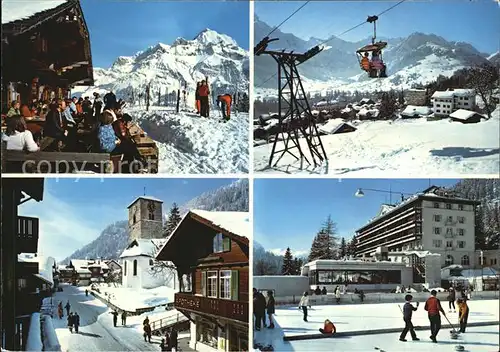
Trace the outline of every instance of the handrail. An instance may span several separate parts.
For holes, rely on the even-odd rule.
[[[186,321],[187,319],[185,316],[178,312],[175,316],[171,316],[162,318],[154,321],[150,323],[151,329],[153,331],[166,327],[168,327],[177,323]]]

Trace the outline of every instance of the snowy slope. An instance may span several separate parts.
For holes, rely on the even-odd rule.
[[[231,37],[206,28],[192,40],[178,38],[170,45],[159,43],[135,54],[134,56],[124,56],[118,57],[109,69],[95,68],[94,72],[95,80],[95,86],[91,87],[76,86],[72,91],[75,95],[92,96],[93,92],[104,92],[113,90],[118,97],[128,101],[132,100],[132,94],[137,101],[138,95],[145,93],[146,86],[150,83],[153,101],[157,101],[159,91],[163,102],[166,94],[181,88],[186,83],[188,92],[193,93],[196,86],[196,82],[208,77],[209,83],[214,93],[233,93],[237,91],[243,92],[248,91],[249,75],[249,54],[236,43]]]
[[[495,110],[491,119],[475,124],[452,123],[448,120],[430,121],[419,119],[413,121],[397,120],[393,122],[385,121],[364,122],[358,125],[355,132],[321,137],[329,159],[328,164],[315,169],[299,170],[299,164],[289,155],[284,156],[277,169],[266,169],[272,144],[263,145],[254,148],[254,164],[256,172],[324,173],[354,176],[387,177],[410,177],[424,174],[434,177],[487,174],[496,176],[500,171],[499,160],[500,128],[500,107]],[[301,138],[301,144],[307,149],[305,140]]]
[[[248,173],[249,158],[248,147],[249,140],[248,125],[249,117],[248,113],[233,114],[230,121],[226,123],[220,122],[220,112],[212,112],[211,118],[202,118],[195,114],[181,111],[178,115],[173,111],[166,108],[154,108],[147,112],[143,108],[135,107],[126,111],[134,116],[148,135],[156,141],[159,148],[159,173],[177,174],[182,173],[187,174]]]
[[[480,52],[468,43],[448,41],[436,35],[416,32],[405,38],[377,38],[389,43],[383,54],[389,77],[385,79],[369,79],[366,74],[360,70],[355,51],[370,42],[369,38],[363,41],[355,42],[348,42],[336,37],[332,37],[323,51],[300,66],[299,70],[306,83],[305,88],[311,92],[318,92],[324,89],[329,89],[369,91],[408,88],[416,84],[425,84],[435,80],[439,75],[450,76],[456,71],[471,65],[496,62],[495,54],[489,56]],[[276,95],[276,78],[271,79],[265,84],[266,79],[276,72],[276,63],[265,56],[255,58],[255,65],[256,99],[268,95]],[[273,34],[273,38],[281,39],[271,44],[269,48],[294,50],[298,52],[303,52],[315,45],[314,41],[305,41],[289,33],[283,33],[278,29]],[[258,19],[255,23],[255,37],[258,41],[270,27]]]

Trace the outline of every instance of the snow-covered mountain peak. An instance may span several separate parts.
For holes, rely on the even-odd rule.
[[[197,35],[194,40],[205,45],[210,45],[208,44],[217,45],[223,45],[221,44],[232,46],[238,46],[237,42],[229,36],[222,34],[208,28],[206,28]]]

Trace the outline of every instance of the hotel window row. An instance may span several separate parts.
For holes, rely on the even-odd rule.
[[[434,221],[437,222],[441,222],[441,221],[443,218],[443,216],[439,214],[434,214],[433,217]],[[465,223],[465,217],[463,216],[457,216],[457,219],[458,223],[463,224]],[[446,223],[453,223],[453,216],[446,216]]]
[[[443,233],[442,228],[438,227],[434,227],[433,230],[433,231],[435,235],[439,235]],[[459,228],[458,228],[456,232],[456,234],[460,236],[464,236],[465,234],[465,229]],[[453,228],[446,228],[446,235],[453,235]]]
[[[444,209],[453,210],[459,210],[461,211],[465,210],[465,208],[463,204],[457,204],[457,205],[456,209],[455,208],[452,203],[444,203],[444,208]],[[434,202],[433,205],[434,208],[439,209],[441,208],[441,206],[443,203],[438,202]]]
[[[443,241],[441,240],[433,240],[433,247],[437,248],[441,248]],[[465,248],[466,242],[464,241],[457,241],[457,247],[460,248]],[[446,240],[446,248],[453,248],[453,242],[452,240],[448,240],[447,242]]]
[[[223,270],[217,271],[203,271],[202,276],[201,287],[203,296],[211,298],[215,298],[238,301],[239,284],[238,270]]]

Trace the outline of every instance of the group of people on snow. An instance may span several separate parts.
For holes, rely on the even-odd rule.
[[[67,325],[71,333],[73,333],[73,328],[74,328],[76,333],[80,332],[79,331],[80,322],[80,318],[77,312],[70,312],[67,319]]]
[[[109,313],[113,315],[113,323],[114,327],[117,327],[118,319],[118,315],[119,315],[118,311],[115,310]],[[122,311],[121,316],[121,320],[122,326],[126,326],[126,320],[128,315],[126,311]]]
[[[273,319],[273,315],[275,314],[275,299],[272,290],[267,291],[267,299],[258,289],[254,288],[253,291],[253,302],[255,329],[260,332],[261,327],[273,329],[275,327]],[[269,321],[269,325],[267,325],[266,316],[266,310]]]
[[[209,105],[210,88],[209,88],[207,80],[204,80],[197,83],[195,94],[195,107],[198,114],[202,117],[209,117],[210,110]],[[225,94],[221,95],[218,95],[216,102],[221,111],[223,118],[225,122],[230,120],[232,103],[233,97],[229,94]]]

